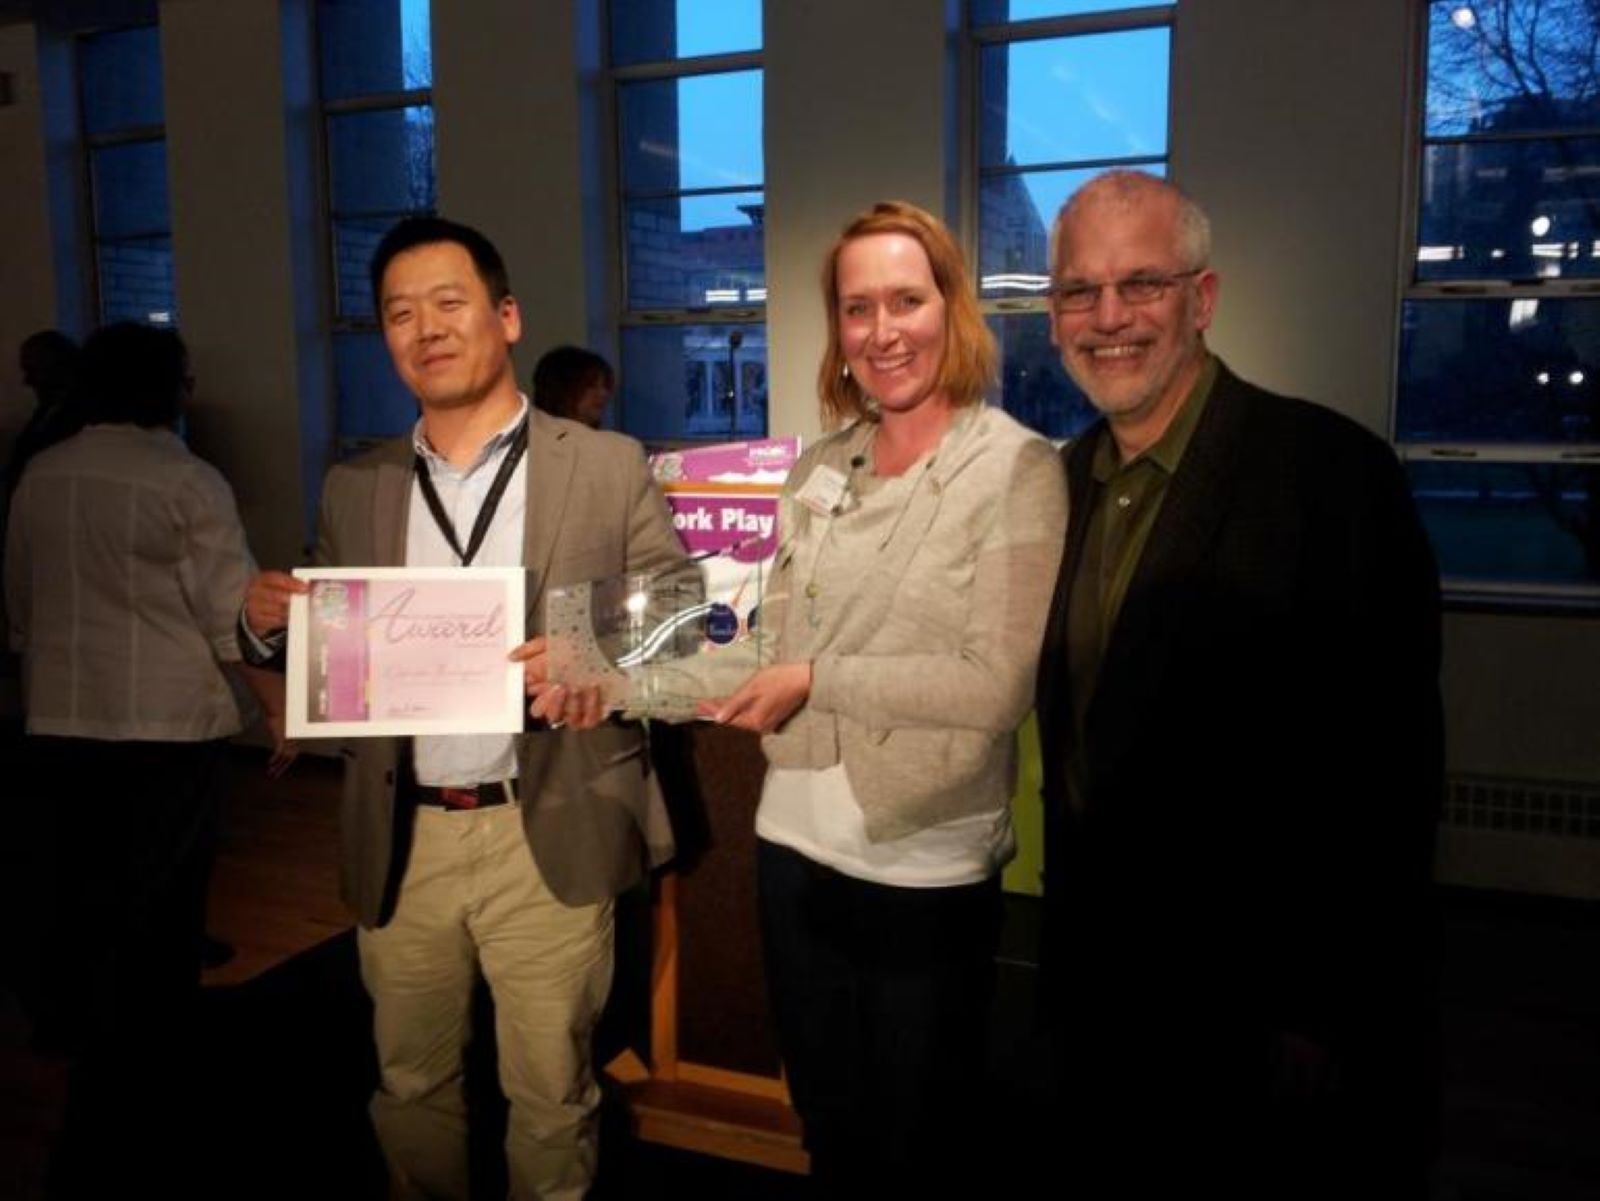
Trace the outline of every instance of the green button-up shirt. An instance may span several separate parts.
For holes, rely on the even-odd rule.
[[[1121,462],[1117,444],[1109,432],[1098,441],[1090,468],[1097,487],[1087,518],[1084,545],[1069,601],[1067,635],[1072,703],[1080,734],[1102,660],[1124,598],[1170,484],[1206,405],[1218,372],[1217,359],[1211,355],[1165,432],[1152,446],[1129,462]]]

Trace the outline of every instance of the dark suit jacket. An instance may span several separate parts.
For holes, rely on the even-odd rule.
[[[614,896],[671,853],[670,832],[640,726],[608,722],[591,731],[534,729],[518,737],[519,788],[528,840],[542,876],[559,900],[574,907]],[[663,499],[650,478],[638,443],[533,410],[527,456],[527,500],[523,560],[527,575],[527,636],[543,631],[546,588],[629,572],[690,570]],[[342,893],[365,926],[386,922],[405,870],[410,814],[396,804],[396,780],[407,769],[408,739],[352,739],[348,746],[342,817]],[[414,459],[409,437],[396,440],[330,472],[322,498],[317,563],[335,566],[403,566]]]
[[[1089,467],[1097,440],[1111,435],[1102,421],[1065,450],[1072,509],[1065,555],[1042,655],[1038,699],[1045,762],[1048,946],[1062,988],[1172,1012],[1223,1014],[1259,1029],[1292,1030],[1336,1045],[1365,1036],[1397,1002],[1410,1005],[1409,985],[1426,956],[1432,839],[1442,774],[1437,571],[1402,470],[1387,444],[1326,408],[1266,393],[1222,369],[1153,528],[1107,646],[1079,745],[1068,690],[1066,612],[1096,489]],[[1067,765],[1080,755],[1083,785],[1076,805],[1068,796]]]

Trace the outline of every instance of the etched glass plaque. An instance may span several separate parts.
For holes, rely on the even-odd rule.
[[[724,693],[730,680],[741,679],[759,663],[759,649],[755,639],[764,564],[749,564],[743,610],[724,600],[710,599],[699,577],[677,573],[658,576],[633,574],[548,589],[546,607],[546,633],[549,645],[549,679],[563,685],[598,687],[607,710],[625,710],[634,717],[693,718],[697,703]]]

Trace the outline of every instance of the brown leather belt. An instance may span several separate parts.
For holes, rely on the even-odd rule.
[[[508,803],[514,797],[514,781],[507,780],[481,783],[475,786],[451,787],[417,786],[415,797],[417,804],[449,810],[467,810],[491,807]]]

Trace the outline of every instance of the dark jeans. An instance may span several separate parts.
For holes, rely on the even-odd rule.
[[[994,1154],[983,1138],[985,1050],[1001,911],[998,876],[974,885],[918,889],[886,886],[850,878],[786,848],[762,841],[758,850],[759,888],[767,976],[791,1092],[802,1120],[817,1194],[825,1197],[969,1195],[979,1153]]]

